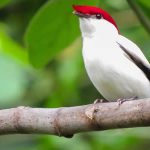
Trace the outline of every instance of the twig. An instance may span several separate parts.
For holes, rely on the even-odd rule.
[[[138,6],[137,2],[134,1],[136,0],[127,0],[128,3],[135,13],[139,19],[141,23],[150,34],[150,21],[147,17],[143,12],[141,8]]]
[[[127,101],[120,105],[116,102],[104,103],[92,104],[81,106],[72,107],[52,108],[37,108],[23,107],[23,106],[15,108],[0,110],[0,135],[9,134],[16,134],[20,133],[32,134],[36,133],[37,134],[49,134],[68,137],[72,137],[73,134],[81,132],[90,131],[103,130],[121,128],[137,127],[150,126],[150,99],[148,100],[142,100]]]

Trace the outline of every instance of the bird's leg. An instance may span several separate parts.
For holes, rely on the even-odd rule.
[[[119,106],[125,102],[126,100],[127,102],[127,99],[121,98],[119,99],[117,99],[117,103],[118,101]]]
[[[94,104],[100,103],[104,103],[109,102],[108,100],[104,99],[96,99],[94,102]]]
[[[136,96],[132,97],[127,99],[123,98],[118,99],[117,101],[119,104],[120,105],[124,103],[125,101],[129,101],[138,99],[138,97]]]
[[[93,106],[86,109],[85,113],[88,118],[92,120],[94,119],[94,114],[98,111],[97,104],[106,102],[110,102],[108,100],[102,99],[96,99],[93,104]]]

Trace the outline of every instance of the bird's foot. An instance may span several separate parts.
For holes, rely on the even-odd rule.
[[[126,99],[121,98],[117,100],[119,106],[125,102],[126,101],[128,100]]]
[[[129,101],[138,99],[138,97],[136,96],[132,97],[127,99],[123,98],[118,99],[117,101],[119,105],[123,104],[125,101]]]
[[[138,99],[138,96],[133,96],[135,97],[128,98],[127,101],[136,100]]]
[[[85,112],[86,116],[91,120],[95,119],[94,118],[94,114],[98,111],[98,107],[97,104],[101,103],[110,102],[108,100],[102,99],[96,99],[91,107],[87,108]]]
[[[96,99],[94,102],[94,104],[100,103],[104,103],[109,102],[108,100],[104,99]]]

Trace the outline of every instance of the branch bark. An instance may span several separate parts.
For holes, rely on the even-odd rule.
[[[82,106],[71,107],[53,108],[32,108],[23,106],[15,108],[0,110],[0,135],[9,134],[15,134],[22,133],[31,134],[35,133],[40,134],[49,134],[61,136],[70,137],[74,134],[79,132],[104,130],[121,128],[138,127],[150,126],[150,99],[146,99],[142,100],[127,101],[120,105],[116,102],[104,103],[91,104]]]

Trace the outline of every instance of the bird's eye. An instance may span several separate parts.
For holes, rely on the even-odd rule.
[[[96,14],[96,18],[99,19],[103,18],[102,17],[102,15],[100,14]]]

